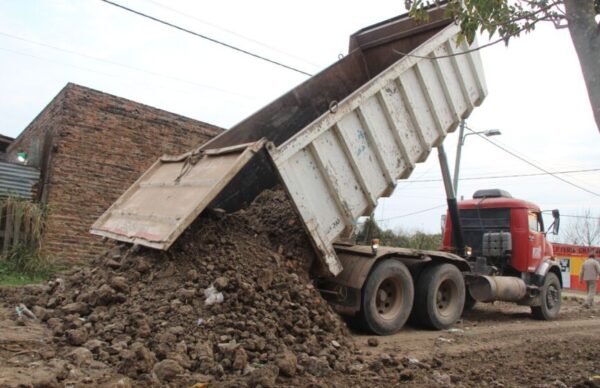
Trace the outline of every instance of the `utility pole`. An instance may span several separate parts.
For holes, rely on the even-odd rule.
[[[458,185],[460,165],[462,147],[464,144],[466,137],[470,135],[486,136],[487,137],[501,135],[501,131],[497,129],[491,129],[479,131],[474,131],[469,128],[466,128],[472,131],[464,135],[464,131],[467,125],[464,120],[460,122],[459,129],[459,138],[457,144],[457,149],[455,163],[453,183],[454,195],[458,197]]]

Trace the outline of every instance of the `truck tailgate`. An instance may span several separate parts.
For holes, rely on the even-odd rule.
[[[92,233],[122,241],[139,244],[163,250],[168,249],[177,238],[212,201],[263,146],[265,141],[261,140],[256,142],[229,147],[206,150],[195,150],[177,157],[164,156],[147,171],[94,223],[91,229]]]

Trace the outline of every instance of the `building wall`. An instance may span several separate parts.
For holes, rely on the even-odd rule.
[[[17,153],[23,151],[28,152],[28,158],[27,165],[40,169],[40,180],[37,190],[37,200],[45,199],[47,194],[44,189],[44,183],[48,180],[49,164],[51,157],[51,147],[55,136],[61,127],[59,124],[64,110],[63,105],[66,92],[69,87],[65,87],[44,109],[15,140],[8,148],[6,152],[6,161],[13,163],[17,163]]]
[[[597,257],[600,253],[600,247],[593,247],[554,243],[552,245],[555,258],[559,261],[561,268],[563,284],[564,288],[586,291],[586,284],[579,281],[579,276],[583,263],[588,257],[590,253],[595,253]],[[600,282],[597,286],[597,291],[600,292]]]
[[[46,161],[42,200],[48,204],[49,214],[42,244],[44,251],[61,264],[88,260],[104,249],[99,237],[89,234],[89,227],[161,154],[178,154],[200,145],[219,133],[223,130],[211,125],[73,84],[69,84],[11,146],[9,153],[14,153],[39,139],[44,138],[42,165]]]
[[[0,132],[0,161],[4,161],[6,156],[6,151],[9,146],[15,139],[12,138],[8,136],[2,135]]]

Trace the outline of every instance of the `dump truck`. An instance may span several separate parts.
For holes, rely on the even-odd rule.
[[[358,218],[373,212],[379,198],[389,196],[399,180],[409,177],[417,164],[426,160],[433,148],[437,148],[444,177],[449,175],[442,142],[485,98],[487,90],[480,57],[475,43],[471,45],[461,39],[459,27],[445,16],[443,7],[429,9],[428,22],[417,22],[407,14],[361,29],[350,37],[349,54],[207,143],[182,155],[161,157],[92,225],[91,232],[104,237],[166,251],[204,210],[217,209],[232,212],[245,207],[262,191],[280,185],[285,189],[309,237],[319,262],[314,272],[316,286],[339,313],[352,317],[377,334],[390,334],[400,329],[411,315],[424,325],[438,329],[450,327],[461,317],[466,296],[465,276],[474,274],[465,249],[461,248],[449,252],[357,245],[352,242]],[[456,200],[446,185],[449,206],[456,209]]]

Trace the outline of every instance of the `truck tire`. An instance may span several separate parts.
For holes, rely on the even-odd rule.
[[[553,320],[558,316],[561,305],[561,291],[560,282],[557,276],[553,272],[549,272],[544,279],[544,283],[540,291],[541,306],[531,306],[532,315],[535,319],[542,320]]]
[[[387,335],[395,333],[403,327],[407,320],[412,309],[414,296],[414,289],[412,277],[406,266],[397,260],[388,259],[379,263],[370,273],[363,287],[360,317],[364,327],[378,335]]]
[[[422,325],[429,328],[440,330],[449,328],[456,323],[462,314],[465,301],[465,285],[463,277],[459,269],[455,266],[451,264],[443,264],[427,267],[419,278],[416,289],[415,304],[415,318]]]

